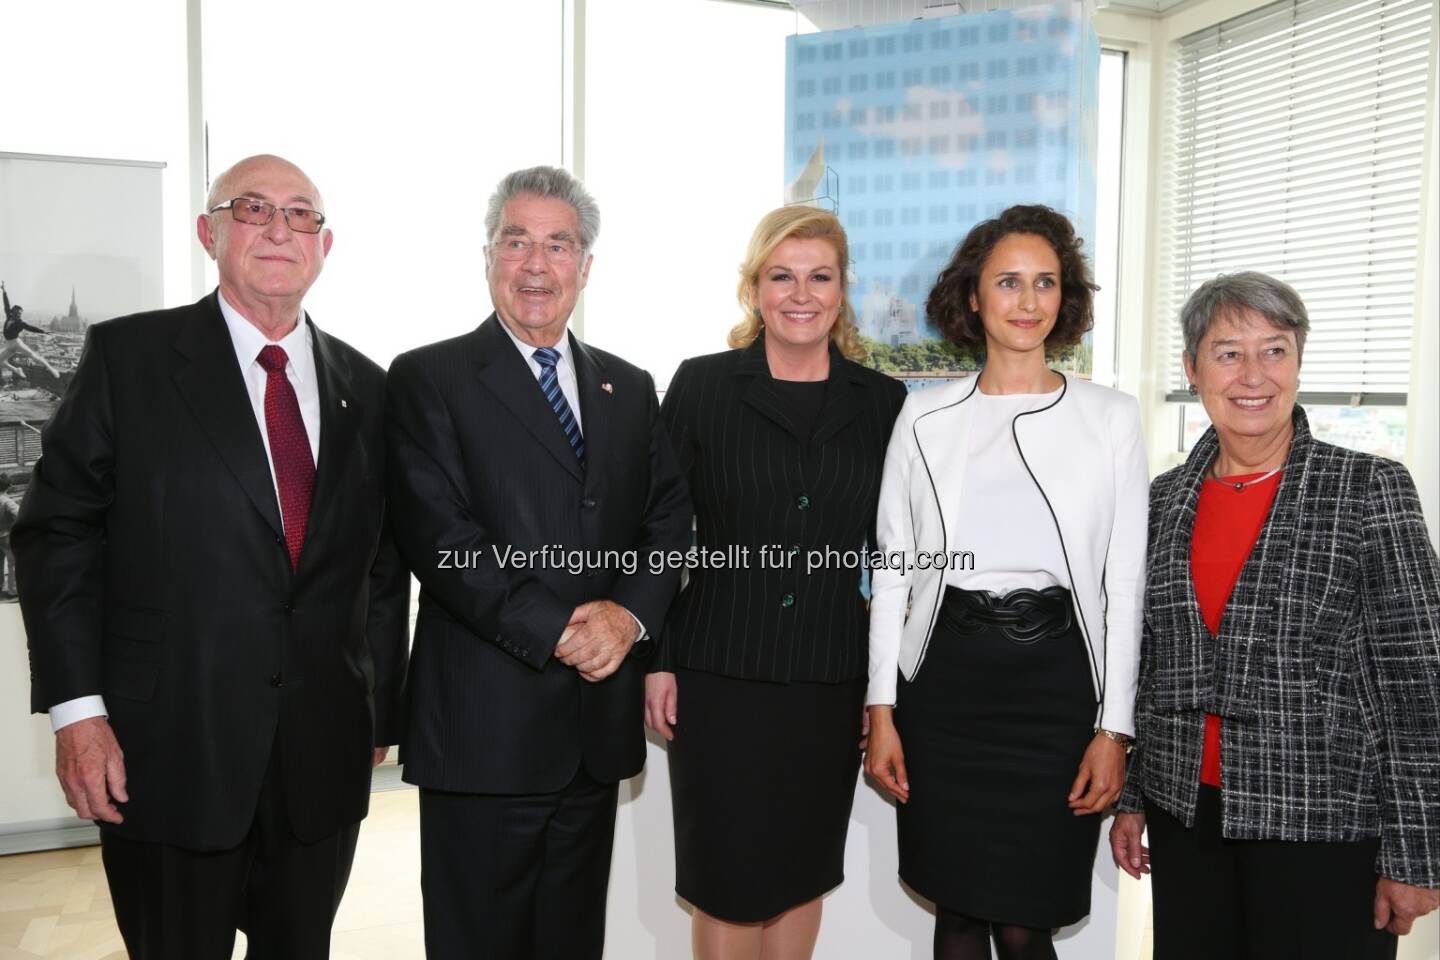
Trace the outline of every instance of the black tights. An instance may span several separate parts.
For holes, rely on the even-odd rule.
[[[937,907],[934,946],[934,960],[990,960],[990,941],[993,934],[997,957],[1001,960],[1057,960],[1049,930],[989,922]]]

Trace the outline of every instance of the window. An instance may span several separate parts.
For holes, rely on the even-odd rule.
[[[1300,401],[1334,422],[1335,436],[1374,451],[1395,450],[1394,422],[1378,413],[1320,412],[1323,405],[1403,407],[1408,391],[1426,104],[1425,78],[1433,0],[1283,0],[1181,39],[1170,84],[1172,142],[1163,215],[1164,242],[1171,252],[1162,264],[1157,308],[1173,319],[1194,287],[1221,272],[1253,268],[1292,283],[1306,303],[1312,325],[1305,351]],[[1168,343],[1169,400],[1188,400],[1180,364],[1181,336],[1172,321]],[[1333,54],[1343,42],[1344,58]]]

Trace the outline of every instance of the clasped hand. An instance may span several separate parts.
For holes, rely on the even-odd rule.
[[[597,600],[577,606],[555,649],[555,656],[563,663],[576,669],[584,679],[594,682],[604,679],[617,670],[639,637],[639,624],[626,608],[610,600]]]

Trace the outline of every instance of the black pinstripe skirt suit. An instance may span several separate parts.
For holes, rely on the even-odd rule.
[[[822,384],[789,384],[770,377],[762,335],[749,347],[684,361],[669,386],[661,412],[694,497],[699,555],[726,560],[690,571],[688,584],[672,607],[652,670],[676,672],[679,719],[669,751],[676,843],[677,894],[711,915],[736,923],[766,920],[822,894],[842,881],[844,846],[860,759],[858,745],[866,679],[868,618],[855,555],[870,544],[886,446],[906,391],[897,381],[850,361],[830,346],[830,377]]]

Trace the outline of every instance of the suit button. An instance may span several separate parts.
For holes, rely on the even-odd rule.
[[[521,659],[528,659],[528,650],[521,649],[518,650],[518,654]]]
[[[277,673],[277,674],[271,676],[269,680],[269,684],[271,687],[278,688],[283,687],[284,683],[282,675]]]
[[[276,544],[284,546],[285,542],[284,537],[277,535],[275,539]]]
[[[807,510],[811,503],[810,498],[806,495],[801,494],[797,499],[796,504],[797,508],[801,510]]]
[[[288,615],[293,614],[295,610],[294,604],[287,601],[282,605],[283,612]]]
[[[581,507],[585,509],[594,509],[597,505],[597,501],[592,498],[583,498],[580,503]]]
[[[793,607],[796,601],[795,595],[792,593],[786,593],[781,600],[782,607],[787,608]]]

